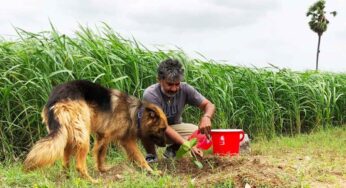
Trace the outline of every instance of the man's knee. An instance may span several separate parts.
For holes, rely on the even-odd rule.
[[[191,134],[197,130],[198,130],[198,126],[195,125],[190,123],[180,123],[182,124],[178,124],[172,125],[172,128],[180,135],[185,139],[187,139]]]

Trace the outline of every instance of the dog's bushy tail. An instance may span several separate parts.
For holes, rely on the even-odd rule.
[[[54,128],[48,135],[37,142],[30,151],[27,156],[24,162],[24,171],[30,171],[35,169],[53,164],[56,160],[62,158],[66,144],[67,144],[68,134],[67,130],[65,126],[61,126],[59,122],[55,119],[53,114],[49,117],[52,118],[48,121],[49,127]],[[47,113],[54,113],[51,111]]]

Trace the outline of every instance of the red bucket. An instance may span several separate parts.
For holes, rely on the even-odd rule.
[[[213,153],[219,155],[223,156],[228,155],[235,155],[239,153],[239,149],[240,143],[244,138],[244,131],[241,129],[213,129],[212,131],[211,129],[211,134],[213,146]]]

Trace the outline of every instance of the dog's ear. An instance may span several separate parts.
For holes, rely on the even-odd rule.
[[[145,101],[143,105],[144,105],[144,110],[151,116],[149,117],[154,117],[156,112],[155,111],[155,107],[152,103]]]
[[[155,118],[156,116],[156,112],[151,109],[147,109],[148,113],[151,118]]]
[[[161,108],[152,103],[147,102],[145,103],[144,104],[144,110],[148,113],[148,117],[154,120],[159,119],[166,119],[166,114],[165,116],[164,112],[160,109]]]

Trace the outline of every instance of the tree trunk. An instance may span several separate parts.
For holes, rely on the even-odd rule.
[[[318,71],[318,64],[319,58],[320,48],[320,44],[321,36],[322,35],[318,34],[318,44],[317,48],[316,63],[316,71]]]

